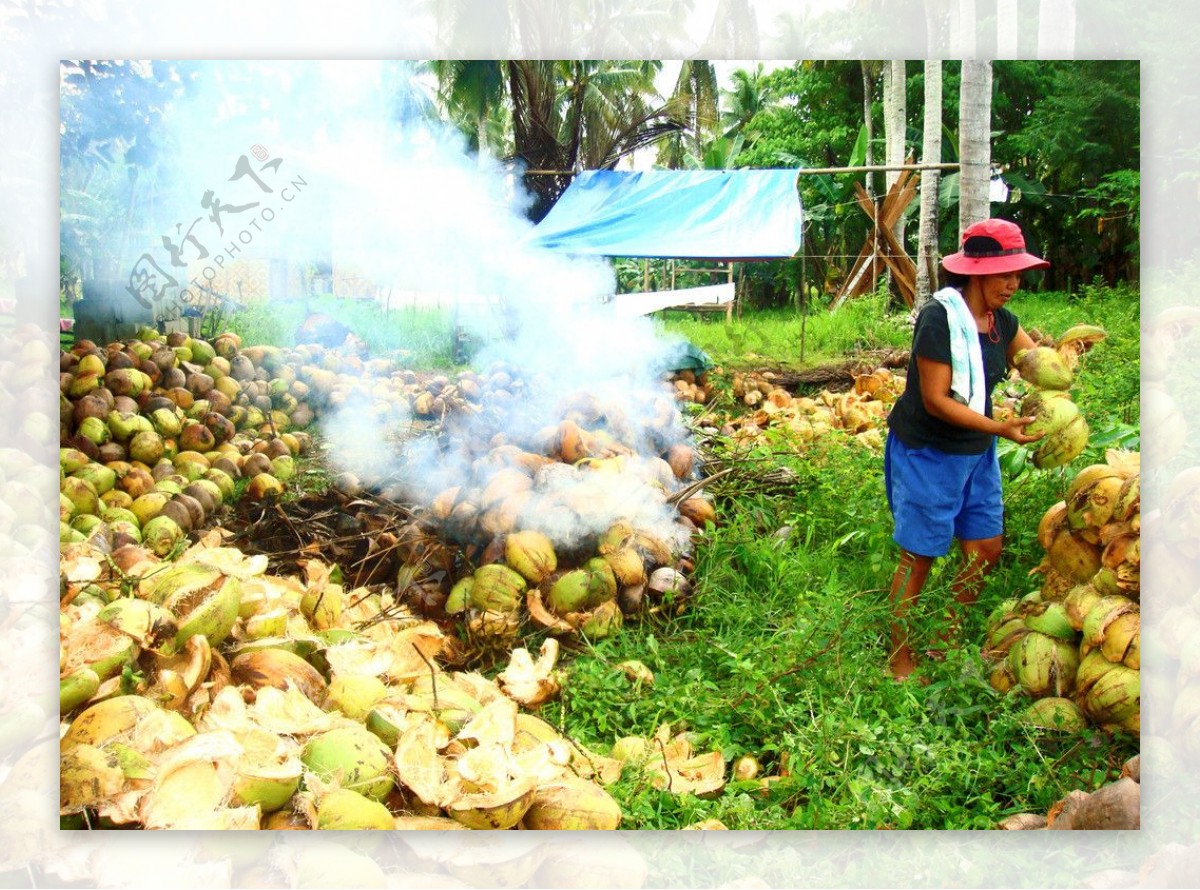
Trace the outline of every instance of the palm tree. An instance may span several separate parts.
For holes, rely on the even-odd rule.
[[[767,109],[771,104],[774,98],[773,92],[766,80],[763,63],[758,63],[755,70],[751,72],[744,69],[735,69],[731,74],[732,89],[722,91],[726,99],[726,107],[722,117],[725,137],[730,137],[743,132],[746,126],[755,115]]]
[[[658,104],[654,81],[660,63],[641,61],[545,61],[515,60],[505,63],[514,134],[514,156],[526,165],[525,183],[535,198],[528,215],[536,222],[543,217],[577,172],[586,169],[612,169],[621,159],[685,128],[686,123],[678,118],[679,103]]]
[[[940,177],[938,169],[922,170],[920,184],[920,210],[918,240],[917,290],[914,308],[919,310],[928,299],[937,279],[936,269],[938,260],[938,197]],[[924,119],[922,153],[922,164],[937,164],[941,162],[942,104],[942,66],[940,60],[926,60],[924,64]]]
[[[439,60],[431,63],[431,69],[438,81],[439,100],[443,109],[463,130],[472,149],[481,154],[495,147],[502,135],[491,135],[506,109],[503,63],[491,60]]]
[[[658,160],[660,165],[674,169],[683,166],[687,157],[699,158],[703,153],[705,144],[715,136],[719,118],[718,82],[713,62],[705,60],[684,60],[668,103],[672,107],[674,118],[684,124],[684,128],[664,139],[660,146]]]
[[[884,95],[885,153],[887,166],[903,165],[907,152],[906,66],[904,60],[891,60],[884,63],[883,71]],[[902,215],[897,221],[894,230],[897,242],[903,245],[905,222]],[[889,190],[899,177],[899,170],[888,170],[885,176],[885,188]]]
[[[540,221],[577,172],[584,169],[612,169],[622,157],[674,134],[710,125],[716,119],[715,80],[711,63],[696,61],[685,66],[676,95],[662,103],[654,83],[662,63],[654,61],[542,60],[436,61],[431,68],[437,76],[439,97],[445,111],[460,125],[474,148],[523,162],[525,185],[535,198],[529,216]]]
[[[960,233],[972,224],[990,216],[991,149],[990,138],[992,78],[991,62],[984,60],[963,60],[960,95],[960,134],[959,219]]]
[[[866,137],[866,152],[864,162],[866,166],[874,166],[874,144],[873,103],[874,85],[880,70],[880,62],[861,60],[860,65],[863,93],[863,114]],[[876,195],[872,174],[869,172],[865,174],[865,187],[868,195],[874,202]]]

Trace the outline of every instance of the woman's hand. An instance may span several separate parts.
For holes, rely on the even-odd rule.
[[[1018,417],[1008,421],[1000,422],[1000,430],[997,434],[1002,437],[1022,445],[1038,441],[1045,435],[1044,431],[1034,435],[1029,435],[1024,431],[1027,426],[1034,422],[1035,417]]]

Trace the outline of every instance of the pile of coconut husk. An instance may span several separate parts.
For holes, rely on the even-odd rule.
[[[904,390],[904,379],[883,366],[855,376],[850,391],[841,392],[825,389],[812,396],[792,394],[784,384],[782,376],[773,372],[734,373],[731,392],[743,407],[751,409],[712,418],[711,423],[721,434],[737,443],[761,444],[773,435],[781,434],[800,448],[831,433],[848,435],[858,443],[877,450],[882,448],[887,414],[891,405]]]
[[[302,575],[270,575],[267,558],[227,546],[228,534],[214,529],[172,561],[132,543],[110,550],[102,537],[64,546],[61,561],[63,595],[60,610],[61,811],[67,827],[359,829],[446,828],[613,829],[621,822],[621,809],[603,787],[620,777],[624,761],[593,753],[566,738],[531,712],[560,693],[563,677],[557,640],[548,639],[536,655],[518,646],[495,678],[444,667],[457,642],[436,625],[405,608],[386,591],[350,587],[340,570],[314,556],[301,562]],[[664,740],[662,761],[627,762],[670,792],[695,791],[696,755],[685,741]],[[724,764],[718,751],[703,760],[704,789],[711,793],[723,787]]]
[[[1120,778],[1092,792],[1075,790],[1054,804],[1045,815],[1028,813],[1017,814],[1006,818],[996,826],[1003,830],[1135,830],[1140,828],[1140,755],[1136,755],[1123,765]]]

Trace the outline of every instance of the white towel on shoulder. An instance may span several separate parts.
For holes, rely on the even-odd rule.
[[[956,289],[947,287],[931,295],[946,308],[950,340],[952,377],[951,382],[951,395],[978,413],[985,413],[986,384],[977,324],[961,293]]]

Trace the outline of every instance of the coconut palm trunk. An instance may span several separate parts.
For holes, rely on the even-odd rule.
[[[929,298],[937,279],[938,247],[938,218],[940,174],[937,169],[922,171],[920,185],[920,210],[918,240],[917,290],[914,308],[919,310]],[[942,65],[940,60],[926,60],[924,64],[924,120],[922,146],[922,164],[941,164],[942,100]]]
[[[884,107],[886,164],[892,167],[898,167],[904,163],[906,154],[906,64],[904,60],[892,60],[885,63],[884,70]],[[903,244],[905,226],[903,215],[897,222],[893,230],[898,243]],[[900,171],[894,169],[887,172],[885,178],[886,187],[889,191],[899,177]]]
[[[866,140],[864,162],[867,167],[874,166],[874,132],[872,108],[875,76],[872,70],[873,63],[865,60],[860,63],[861,69],[863,92],[863,112]],[[865,187],[868,195],[874,202],[876,193],[872,174],[868,172],[865,176]]]
[[[963,60],[960,98],[960,132],[959,225],[960,233],[972,224],[990,216],[990,197],[991,164],[990,141],[992,76],[991,62],[984,60]]]

